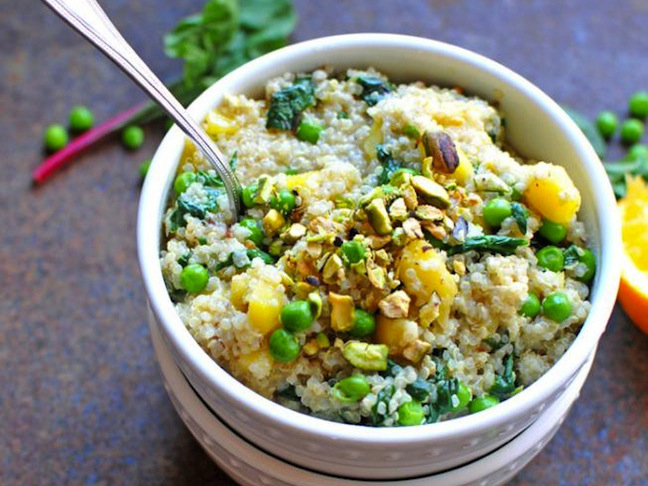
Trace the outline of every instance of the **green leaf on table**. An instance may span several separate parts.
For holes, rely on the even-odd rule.
[[[585,135],[598,155],[602,160],[605,156],[607,151],[607,144],[599,132],[594,122],[593,122],[585,115],[572,108],[562,105],[561,106],[563,109],[572,119]]]

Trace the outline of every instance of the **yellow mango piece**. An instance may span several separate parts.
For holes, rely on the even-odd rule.
[[[196,150],[195,146],[189,139],[185,139],[183,150],[181,157],[181,160],[185,161],[191,157],[192,157]]]
[[[465,186],[468,181],[472,178],[474,171],[473,166],[471,162],[465,153],[460,147],[456,147],[459,158],[459,164],[452,175],[453,175],[457,183],[462,186]]]
[[[210,111],[205,120],[206,127],[206,131],[209,135],[228,134],[236,133],[237,126],[234,121],[215,111]]]
[[[260,348],[261,349],[245,354],[239,356],[235,363],[236,370],[240,372],[251,373],[257,376],[261,377],[269,375],[274,361],[267,347]]]
[[[444,259],[429,243],[423,240],[414,240],[407,245],[403,251],[398,267],[398,277],[403,284],[408,294],[416,299],[417,305],[427,304],[434,291],[440,297],[439,314],[438,320],[442,323],[447,322],[453,301],[458,291],[456,283],[451,273],[447,270]]]
[[[308,181],[312,178],[317,177],[320,171],[310,171],[299,174],[290,175],[286,177],[286,187],[291,190],[302,187],[308,185]]]
[[[400,355],[404,349],[418,338],[418,326],[416,322],[403,318],[393,319],[385,317],[381,314],[377,319],[376,329],[373,337],[376,342],[387,345],[389,349],[389,355]]]
[[[562,224],[570,223],[580,208],[581,200],[579,192],[563,167],[542,162],[534,165],[534,172],[523,195],[523,199],[529,206],[548,220]]]
[[[375,158],[376,156],[377,145],[381,144],[383,142],[383,138],[382,127],[383,123],[381,119],[375,120],[369,133],[363,145],[365,153],[369,158]]]
[[[232,277],[231,284],[230,299],[232,303],[235,308],[241,311],[245,311],[247,307],[247,302],[245,301],[245,297],[248,291],[248,277],[244,274],[239,274]]]
[[[282,286],[274,286],[268,283],[262,281],[255,284],[248,298],[248,319],[252,327],[259,331],[265,336],[280,326],[280,314],[283,304],[283,300],[284,294]]]

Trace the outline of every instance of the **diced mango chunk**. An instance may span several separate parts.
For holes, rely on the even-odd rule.
[[[459,146],[456,147],[459,158],[459,164],[452,175],[453,175],[457,183],[462,186],[465,186],[468,181],[472,178],[474,171],[473,166],[471,162],[465,153]]]
[[[236,133],[237,127],[234,121],[215,111],[208,112],[205,122],[206,124],[206,131],[209,135],[228,134]]]
[[[375,341],[388,346],[390,355],[400,355],[404,349],[418,338],[418,324],[414,321],[402,318],[396,319],[388,318],[379,314],[377,321],[376,329],[374,335]]]
[[[439,307],[439,322],[445,323],[449,317],[451,307],[458,290],[457,285],[451,273],[447,270],[444,259],[428,242],[421,240],[414,240],[406,246],[402,253],[398,268],[399,277],[409,295],[416,298],[417,305],[421,306],[427,303],[435,291],[441,300]]]
[[[366,155],[370,158],[376,158],[377,145],[381,144],[383,141],[382,125],[383,125],[382,119],[375,119],[370,131],[364,143],[363,147]]]
[[[266,336],[280,325],[280,315],[283,304],[284,292],[282,286],[276,286],[263,281],[256,283],[249,295],[248,302],[248,319],[252,327]]]
[[[533,167],[534,172],[523,195],[524,201],[533,209],[549,220],[561,224],[569,223],[580,209],[581,199],[579,192],[563,167],[541,162]]]
[[[252,374],[258,379],[262,379],[270,374],[274,361],[267,347],[264,347],[260,349],[240,356],[233,364],[236,368],[237,374],[246,373]]]
[[[247,302],[245,301],[245,297],[248,291],[248,279],[247,275],[243,274],[239,274],[232,277],[231,284],[231,288],[230,299],[233,305],[237,310],[244,311],[247,309]]]
[[[317,177],[320,171],[311,171],[298,174],[290,175],[286,177],[286,187],[291,190],[306,186],[310,178]]]

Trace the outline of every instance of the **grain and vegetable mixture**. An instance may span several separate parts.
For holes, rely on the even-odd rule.
[[[580,194],[562,167],[543,162],[526,163],[504,146],[505,118],[487,101],[463,95],[460,89],[444,89],[419,83],[394,85],[382,74],[371,70],[335,74],[326,70],[271,79],[264,100],[231,95],[205,118],[204,127],[227,155],[244,185],[245,218],[232,225],[222,184],[200,154],[187,143],[163,223],[167,238],[160,257],[164,278],[181,319],[203,349],[242,383],[287,407],[330,420],[375,426],[420,425],[484,410],[508,398],[541,377],[569,347],[589,311],[588,295],[596,264],[581,223],[575,219],[580,206]]]

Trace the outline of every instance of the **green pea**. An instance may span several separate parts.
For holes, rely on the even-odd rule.
[[[567,234],[567,229],[564,225],[547,220],[544,220],[540,229],[539,232],[540,235],[547,240],[555,244],[558,244],[563,241]]]
[[[557,322],[562,322],[570,316],[572,311],[572,305],[565,293],[558,291],[556,291],[547,296],[542,303],[542,313],[548,318]]]
[[[144,142],[144,132],[142,128],[138,126],[130,125],[125,128],[122,133],[122,142],[126,149],[131,150],[135,150],[142,146]]]
[[[360,400],[370,393],[371,389],[370,383],[368,381],[363,375],[354,375],[341,380],[333,386],[333,396],[340,401],[344,403],[353,403]]]
[[[83,106],[76,106],[70,111],[69,118],[69,125],[70,129],[76,132],[83,132],[89,130],[93,125],[94,121],[94,117],[91,111],[87,107]]]
[[[632,118],[624,121],[621,126],[621,140],[624,144],[629,145],[638,143],[642,137],[644,132],[644,126],[642,122],[637,119]]]
[[[457,405],[453,407],[451,411],[457,412],[465,408],[469,403],[472,399],[472,392],[469,387],[462,382],[459,382],[458,389],[456,394],[457,400]]]
[[[58,124],[54,124],[49,126],[48,126],[44,134],[43,140],[46,150],[50,152],[55,152],[65,147],[69,140],[68,134],[66,130],[62,125]]]
[[[584,264],[587,268],[586,272],[581,276],[576,279],[584,283],[589,283],[595,275],[596,269],[596,259],[592,251],[588,249],[584,249],[582,253],[579,257],[579,262]]]
[[[302,141],[306,141],[312,144],[316,144],[318,142],[320,134],[324,129],[325,127],[320,124],[314,122],[302,121],[299,125],[297,129],[296,135],[298,139]]]
[[[141,163],[139,167],[139,173],[141,178],[144,179],[146,176],[150,167],[151,163],[151,159],[148,159]]]
[[[257,183],[244,187],[241,194],[242,199],[243,203],[246,208],[253,208],[256,204],[255,199],[258,193],[259,188]]]
[[[529,293],[519,309],[519,314],[529,318],[533,318],[537,316],[540,312],[541,308],[541,304],[539,299],[537,295],[533,293]]]
[[[471,414],[477,413],[492,407],[500,403],[499,399],[496,397],[488,394],[474,399],[469,403],[468,407]]]
[[[189,292],[194,293],[201,292],[206,287],[209,280],[209,274],[207,269],[203,266],[199,264],[191,264],[184,267],[180,275],[180,283],[182,288]]]
[[[640,160],[648,161],[648,146],[644,144],[635,144],[629,148],[627,154],[626,152],[625,160],[631,161],[635,161]]]
[[[629,111],[632,116],[639,118],[644,118],[648,117],[648,91],[641,91],[632,95],[629,100]]]
[[[409,426],[421,425],[425,417],[425,416],[422,404],[419,401],[413,400],[403,404],[397,409],[398,418],[398,422],[400,425]]]
[[[251,232],[248,238],[251,241],[258,247],[262,246],[264,235],[257,220],[250,218],[243,218],[238,224]]]
[[[302,300],[297,300],[285,305],[282,309],[280,316],[281,322],[288,331],[295,332],[301,332],[310,328],[314,320],[314,316],[309,302]]]
[[[366,259],[367,253],[365,248],[360,242],[356,241],[349,241],[343,243],[340,248],[343,256],[349,264],[355,264]]]
[[[608,139],[612,137],[618,128],[619,122],[618,118],[614,112],[608,111],[602,111],[598,116],[596,120],[596,125],[599,132],[604,138]]]
[[[269,341],[269,350],[271,355],[275,360],[285,363],[294,361],[299,355],[301,348],[298,339],[290,332],[284,329],[277,329],[272,334]]]
[[[563,252],[560,248],[553,246],[547,246],[538,251],[536,255],[538,262],[538,266],[554,272],[558,272],[562,270],[564,266],[564,256]]]
[[[504,220],[512,215],[512,207],[510,202],[503,198],[494,198],[485,205],[483,209],[483,217],[485,222],[491,227],[499,227]]]
[[[270,207],[286,215],[291,213],[295,209],[296,205],[296,196],[290,191],[285,189],[281,189],[277,195],[272,197],[270,201]]]
[[[193,172],[183,172],[177,176],[174,182],[174,189],[177,194],[181,194],[187,190],[189,186],[197,180],[197,174]]]
[[[353,326],[349,332],[350,335],[356,337],[365,337],[370,336],[374,332],[376,325],[375,319],[373,315],[361,309],[355,309],[355,313],[354,317]]]

